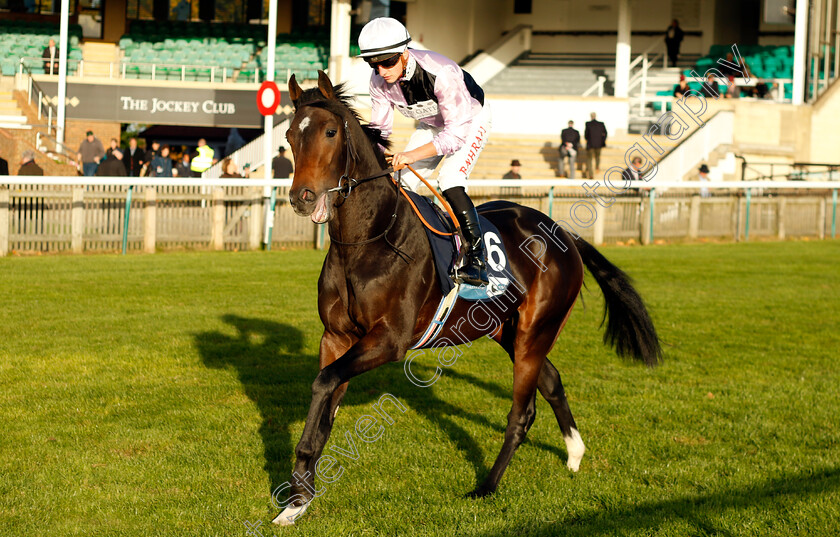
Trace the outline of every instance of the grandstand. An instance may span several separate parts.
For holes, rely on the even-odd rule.
[[[699,89],[704,74],[737,45],[751,77],[735,81],[746,88],[759,80],[780,85],[775,102],[745,98],[736,103],[710,102],[709,114],[731,109],[736,115],[733,144],[721,144],[719,160],[729,163],[736,151],[756,160],[831,161],[820,137],[808,132],[806,123],[790,124],[790,117],[808,116],[812,131],[827,120],[826,104],[811,105],[831,87],[835,73],[834,48],[809,45],[808,83],[800,81],[805,98],[795,100],[795,31],[793,19],[771,22],[767,13],[728,15],[723,2],[705,3],[682,15],[685,34],[678,67],[668,62],[662,36],[674,6],[664,0],[618,1],[614,7],[595,10],[576,5],[561,9],[554,1],[540,0],[514,8],[499,0],[466,8],[420,0],[395,8],[415,38],[413,46],[427,47],[459,60],[481,84],[494,111],[494,131],[473,175],[478,178],[501,176],[512,158],[520,159],[531,177],[549,178],[556,175],[558,132],[572,119],[582,133],[591,111],[607,124],[610,144],[602,153],[602,168],[624,165],[624,151],[635,143],[635,134],[648,132],[664,111],[673,109],[673,89],[681,73],[687,75],[691,89]],[[156,137],[166,132],[166,124],[212,128],[220,126],[258,127],[260,120],[242,107],[253,101],[253,91],[266,77],[269,54],[265,14],[246,23],[244,7],[237,14],[222,5],[211,18],[197,2],[186,21],[132,3],[125,13],[104,2],[101,35],[94,35],[71,16],[68,56],[68,98],[81,102],[68,108],[69,131],[78,137],[83,123],[102,122],[104,132],[116,132],[131,122],[142,122],[142,114],[124,115],[121,102],[95,107],[109,112],[112,117],[83,110],[88,97],[107,88],[115,98],[141,103],[147,94],[162,99],[183,100],[193,92],[231,90],[238,114],[233,118],[184,118],[159,114],[154,117]],[[326,70],[334,81],[344,81],[357,92],[364,114],[369,67],[355,59],[361,12],[350,13],[348,0],[334,0],[323,5],[300,1],[280,5],[273,69],[281,84],[293,73],[305,84],[312,84],[319,70]],[[55,133],[56,99],[52,96],[40,103],[32,94],[55,86],[55,77],[44,73],[41,53],[49,37],[59,37],[55,15],[11,15],[0,23],[0,44],[10,52],[0,63],[8,96],[8,118],[33,118],[27,126],[48,138]],[[812,35],[831,21],[811,18],[808,22]],[[747,128],[759,120],[767,125],[761,136]],[[578,177],[585,172],[585,149],[578,160]],[[683,143],[663,140],[659,144],[670,151]],[[25,106],[19,95],[12,97],[12,88],[28,93]],[[729,168],[721,177],[736,178]],[[679,177],[690,174],[694,168],[686,167]],[[622,6],[636,10],[631,18]],[[116,94],[135,92],[129,99]],[[71,148],[79,139],[67,138]]]

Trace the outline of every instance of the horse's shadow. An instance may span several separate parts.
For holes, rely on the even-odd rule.
[[[318,372],[318,356],[304,353],[304,337],[300,329],[274,321],[242,317],[229,314],[220,318],[236,330],[233,336],[217,330],[195,334],[195,345],[205,366],[216,369],[234,368],[247,397],[256,404],[263,420],[259,430],[264,445],[265,469],[269,476],[272,492],[289,479],[294,457],[294,446],[298,439],[291,437],[291,425],[305,420],[311,398],[311,386]],[[505,423],[491,421],[485,415],[465,410],[437,397],[434,389],[418,387],[409,382],[401,363],[387,365],[353,379],[342,405],[371,405],[386,392],[391,393],[445,434],[475,469],[478,484],[489,471],[485,452],[469,432],[452,418],[465,419],[481,427],[491,429],[500,435],[504,435]],[[450,367],[444,374],[440,382],[465,382],[478,387],[492,397],[510,401],[512,388],[486,381]],[[565,458],[565,454],[556,446],[535,442],[535,446]],[[431,376],[432,368],[417,365],[411,367],[423,378]],[[506,360],[500,348],[500,360]]]

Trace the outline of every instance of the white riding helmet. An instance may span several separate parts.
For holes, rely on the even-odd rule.
[[[358,40],[360,51],[360,56],[374,62],[381,61],[405,50],[412,39],[403,24],[392,18],[382,17],[371,20],[363,27]]]

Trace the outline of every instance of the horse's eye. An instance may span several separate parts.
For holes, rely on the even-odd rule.
[[[327,137],[333,137],[336,135],[337,131],[334,129],[328,129],[326,132]]]

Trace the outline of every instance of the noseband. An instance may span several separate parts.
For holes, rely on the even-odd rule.
[[[327,190],[327,192],[337,192],[345,199],[349,196],[353,188],[363,183],[382,177],[389,175],[394,171],[392,165],[378,173],[361,179],[357,179],[350,177],[351,150],[349,126],[345,119],[344,125],[346,152],[346,163],[344,173],[339,177],[338,186]]]

